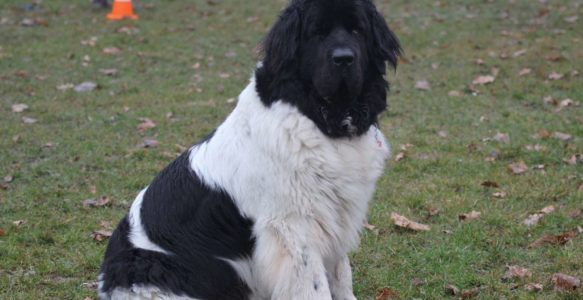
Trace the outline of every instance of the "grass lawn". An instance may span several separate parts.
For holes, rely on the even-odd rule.
[[[377,0],[379,7],[399,37],[407,55],[395,73],[388,73],[393,87],[389,97],[390,109],[380,117],[381,127],[395,149],[371,206],[369,222],[377,228],[364,231],[361,247],[352,257],[355,291],[358,299],[373,299],[382,288],[389,288],[403,299],[456,299],[444,290],[449,285],[474,292],[475,299],[583,299],[581,288],[574,292],[554,292],[551,276],[558,272],[583,279],[583,163],[572,155],[583,153],[583,9],[582,1]],[[96,299],[95,291],[83,283],[94,282],[107,242],[92,239],[93,231],[110,230],[126,212],[136,193],[181,151],[214,129],[234,107],[233,100],[246,84],[256,60],[254,49],[286,1],[240,1],[236,0],[180,1],[144,0],[137,3],[138,22],[106,22],[105,11],[92,10],[89,1],[46,0],[35,6],[28,1],[0,0],[0,299]],[[394,212],[430,226],[430,231],[418,232],[396,227],[389,217]],[[563,239],[563,245],[550,244],[531,248],[527,246],[545,234],[558,235],[579,230],[578,236]],[[501,280],[511,264],[530,269],[531,277]],[[556,209],[531,227],[522,223],[527,217],[550,205]],[[82,201],[107,195],[110,202],[104,207],[83,208]],[[507,169],[509,164],[523,161],[530,168],[518,176]],[[81,93],[70,88],[86,81],[98,84],[95,90]],[[482,213],[476,220],[459,221],[459,215],[473,211]],[[530,292],[524,286],[529,283],[542,283],[543,291]],[[143,148],[144,139],[159,141],[158,147]],[[139,130],[146,117],[157,126]],[[13,104],[29,105],[23,112],[13,112]],[[487,75],[489,84],[471,83],[479,77]],[[496,183],[498,187],[483,186],[484,181]]]

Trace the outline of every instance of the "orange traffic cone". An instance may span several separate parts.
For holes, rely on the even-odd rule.
[[[111,13],[107,15],[107,19],[112,20],[121,20],[125,18],[129,18],[133,20],[137,20],[139,17],[135,14],[133,12],[132,0],[114,0]]]

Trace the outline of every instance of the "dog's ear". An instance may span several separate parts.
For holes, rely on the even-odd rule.
[[[388,61],[393,68],[396,70],[398,58],[402,55],[402,50],[399,42],[395,34],[391,31],[382,15],[377,10],[374,6],[369,11],[370,24],[372,31],[372,48],[375,53],[374,57],[380,57],[383,61]],[[385,67],[383,62],[383,69],[379,70],[383,75],[385,72]]]
[[[261,46],[262,57],[264,65],[271,74],[278,74],[284,68],[292,63],[295,59],[300,45],[301,31],[301,21],[300,12],[293,1],[292,4],[282,12],[277,21],[265,38]]]

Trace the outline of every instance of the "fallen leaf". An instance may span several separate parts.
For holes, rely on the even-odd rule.
[[[469,221],[474,220],[480,218],[481,214],[481,212],[475,211],[471,211],[471,212],[463,214],[458,215],[458,219],[461,221]]]
[[[461,299],[469,299],[473,298],[478,295],[478,294],[480,290],[478,287],[462,291],[461,295]]]
[[[377,227],[368,223],[365,223],[364,226],[364,228],[368,229],[366,230],[374,231],[376,228]]]
[[[566,17],[564,20],[569,23],[576,23],[578,19],[578,16],[577,15],[573,15],[575,16]]]
[[[109,204],[110,200],[107,196],[103,196],[97,199],[89,199],[82,201],[82,204],[84,208],[97,207],[101,207],[105,206]]]
[[[553,273],[551,280],[554,285],[554,290],[557,291],[561,291],[565,290],[568,291],[572,291],[577,289],[581,287],[581,282],[578,278],[568,275],[560,273],[555,273],[554,275]]]
[[[4,182],[9,183],[13,181],[13,176],[11,175],[7,175],[3,177]]]
[[[415,83],[415,88],[419,90],[423,90],[427,91],[431,89],[431,87],[430,83],[426,80],[420,80]]]
[[[524,68],[520,70],[518,74],[520,76],[524,76],[529,75],[532,71],[532,69],[528,68]]]
[[[500,192],[494,192],[492,195],[493,197],[502,199],[507,197],[507,193],[503,191],[498,191]]]
[[[509,266],[507,266],[508,269],[506,273],[503,275],[502,280],[507,281],[515,278],[522,279],[526,277],[532,277],[532,273],[527,269],[519,266],[513,265]]]
[[[0,237],[6,236],[4,235],[6,234],[4,229],[2,228],[0,228]]]
[[[571,139],[573,137],[570,135],[565,133],[559,132],[553,132],[552,135],[553,138],[558,139],[562,141],[567,141]]]
[[[33,118],[27,117],[22,117],[22,119],[23,123],[28,124],[33,124],[37,122],[37,120]]]
[[[551,137],[551,133],[548,131],[544,129],[539,129],[536,134],[537,137],[542,139],[546,139],[550,137]]]
[[[400,297],[393,289],[389,288],[381,288],[377,293],[375,297],[375,300],[382,300],[397,299],[401,299]]]
[[[510,141],[509,135],[505,133],[501,133],[499,132],[492,138],[496,141],[503,143],[509,143]]]
[[[517,51],[512,54],[513,57],[518,57],[523,55],[526,54],[527,50],[528,49],[522,49],[518,51]]]
[[[529,283],[524,286],[524,287],[527,291],[534,292],[539,292],[543,290],[543,284],[537,283]]]
[[[525,148],[528,151],[534,151],[539,152],[545,150],[545,147],[541,145],[537,144],[533,145],[526,145]]]
[[[412,221],[403,216],[400,215],[396,213],[391,213],[391,219],[396,226],[409,229],[416,231],[428,231],[430,230],[430,226]]]
[[[405,157],[406,159],[406,152],[399,152],[395,157],[395,161],[399,161],[404,159]]]
[[[57,86],[57,89],[63,91],[67,90],[72,89],[75,87],[72,83],[65,83],[67,84],[62,84]]]
[[[568,212],[567,215],[572,218],[581,218],[579,217],[583,216],[583,210],[579,208],[577,208]]]
[[[447,131],[441,130],[439,131],[437,132],[439,133],[437,133],[439,137],[445,138],[449,136],[448,135]]]
[[[531,227],[537,224],[544,216],[544,214],[540,213],[536,213],[528,216],[523,222],[523,224],[528,225],[526,226]]]
[[[548,77],[549,79],[554,80],[559,80],[563,78],[564,76],[565,75],[560,73],[554,72],[553,72],[548,75]]]
[[[540,247],[547,244],[554,245],[564,245],[568,242],[573,239],[577,236],[577,231],[568,231],[558,235],[551,235],[547,234],[538,239],[529,245],[528,248],[535,248]]]
[[[81,43],[82,45],[87,46],[94,47],[98,39],[98,38],[93,36],[86,40],[82,40]]]
[[[459,97],[463,95],[462,92],[455,90],[453,90],[448,92],[448,96],[453,97]]]
[[[415,287],[419,287],[425,285],[426,282],[424,280],[417,278],[413,278],[411,282],[411,284]]]
[[[473,80],[472,84],[477,85],[484,85],[492,83],[495,81],[495,77],[491,75],[487,75],[483,76],[479,76]]]
[[[94,282],[90,282],[82,283],[82,286],[88,289],[95,290],[98,288],[99,284],[99,282],[97,281],[92,281]]]
[[[116,47],[107,47],[102,50],[103,53],[107,55],[116,55],[121,53],[121,49],[120,49]]]
[[[580,163],[583,163],[583,155],[579,154],[574,154],[568,159],[563,159],[563,163],[564,162],[569,165],[576,165]]]
[[[494,181],[490,181],[488,180],[483,182],[482,181],[481,186],[493,188],[498,188],[499,186],[500,185],[496,182]]]
[[[99,242],[103,241],[111,237],[112,233],[111,231],[104,230],[100,230],[98,231],[94,231],[91,235],[92,239]]]
[[[12,111],[16,113],[20,113],[23,112],[29,108],[30,107],[26,104],[22,104],[22,103],[20,104],[16,104],[12,105]]]
[[[100,73],[107,76],[114,76],[118,74],[118,70],[114,68],[109,68],[111,69],[100,69],[99,72]]]
[[[94,90],[98,86],[96,83],[87,81],[88,82],[84,82],[74,87],[74,90],[79,93],[89,92]]]
[[[148,129],[155,128],[156,126],[155,122],[148,118],[140,118],[141,123],[137,126],[137,129],[141,132],[143,132]]]
[[[548,205],[550,206],[547,206],[540,210],[541,213],[545,214],[549,214],[555,211],[555,207],[552,205]]]
[[[17,220],[12,222],[13,224],[14,225],[18,227],[26,223],[26,221],[24,220]]]
[[[459,294],[459,288],[456,287],[456,286],[449,284],[445,287],[445,291],[447,295],[455,296]]]
[[[512,163],[509,165],[508,166],[509,171],[516,175],[522,174],[528,171],[528,166],[522,161],[518,161],[520,162]]]
[[[153,148],[157,147],[160,143],[160,142],[154,139],[145,139],[142,145],[143,148]]]

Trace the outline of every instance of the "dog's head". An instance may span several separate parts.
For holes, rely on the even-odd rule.
[[[359,135],[367,131],[369,127],[377,121],[377,116],[386,106],[386,92],[388,85],[384,78],[387,62],[395,68],[401,51],[398,41],[387,25],[383,17],[379,14],[371,0],[293,0],[282,13],[262,44],[263,64],[257,71],[257,89],[264,103],[268,105],[275,101],[281,100],[295,105],[305,114],[326,134],[332,137],[342,137]]]

